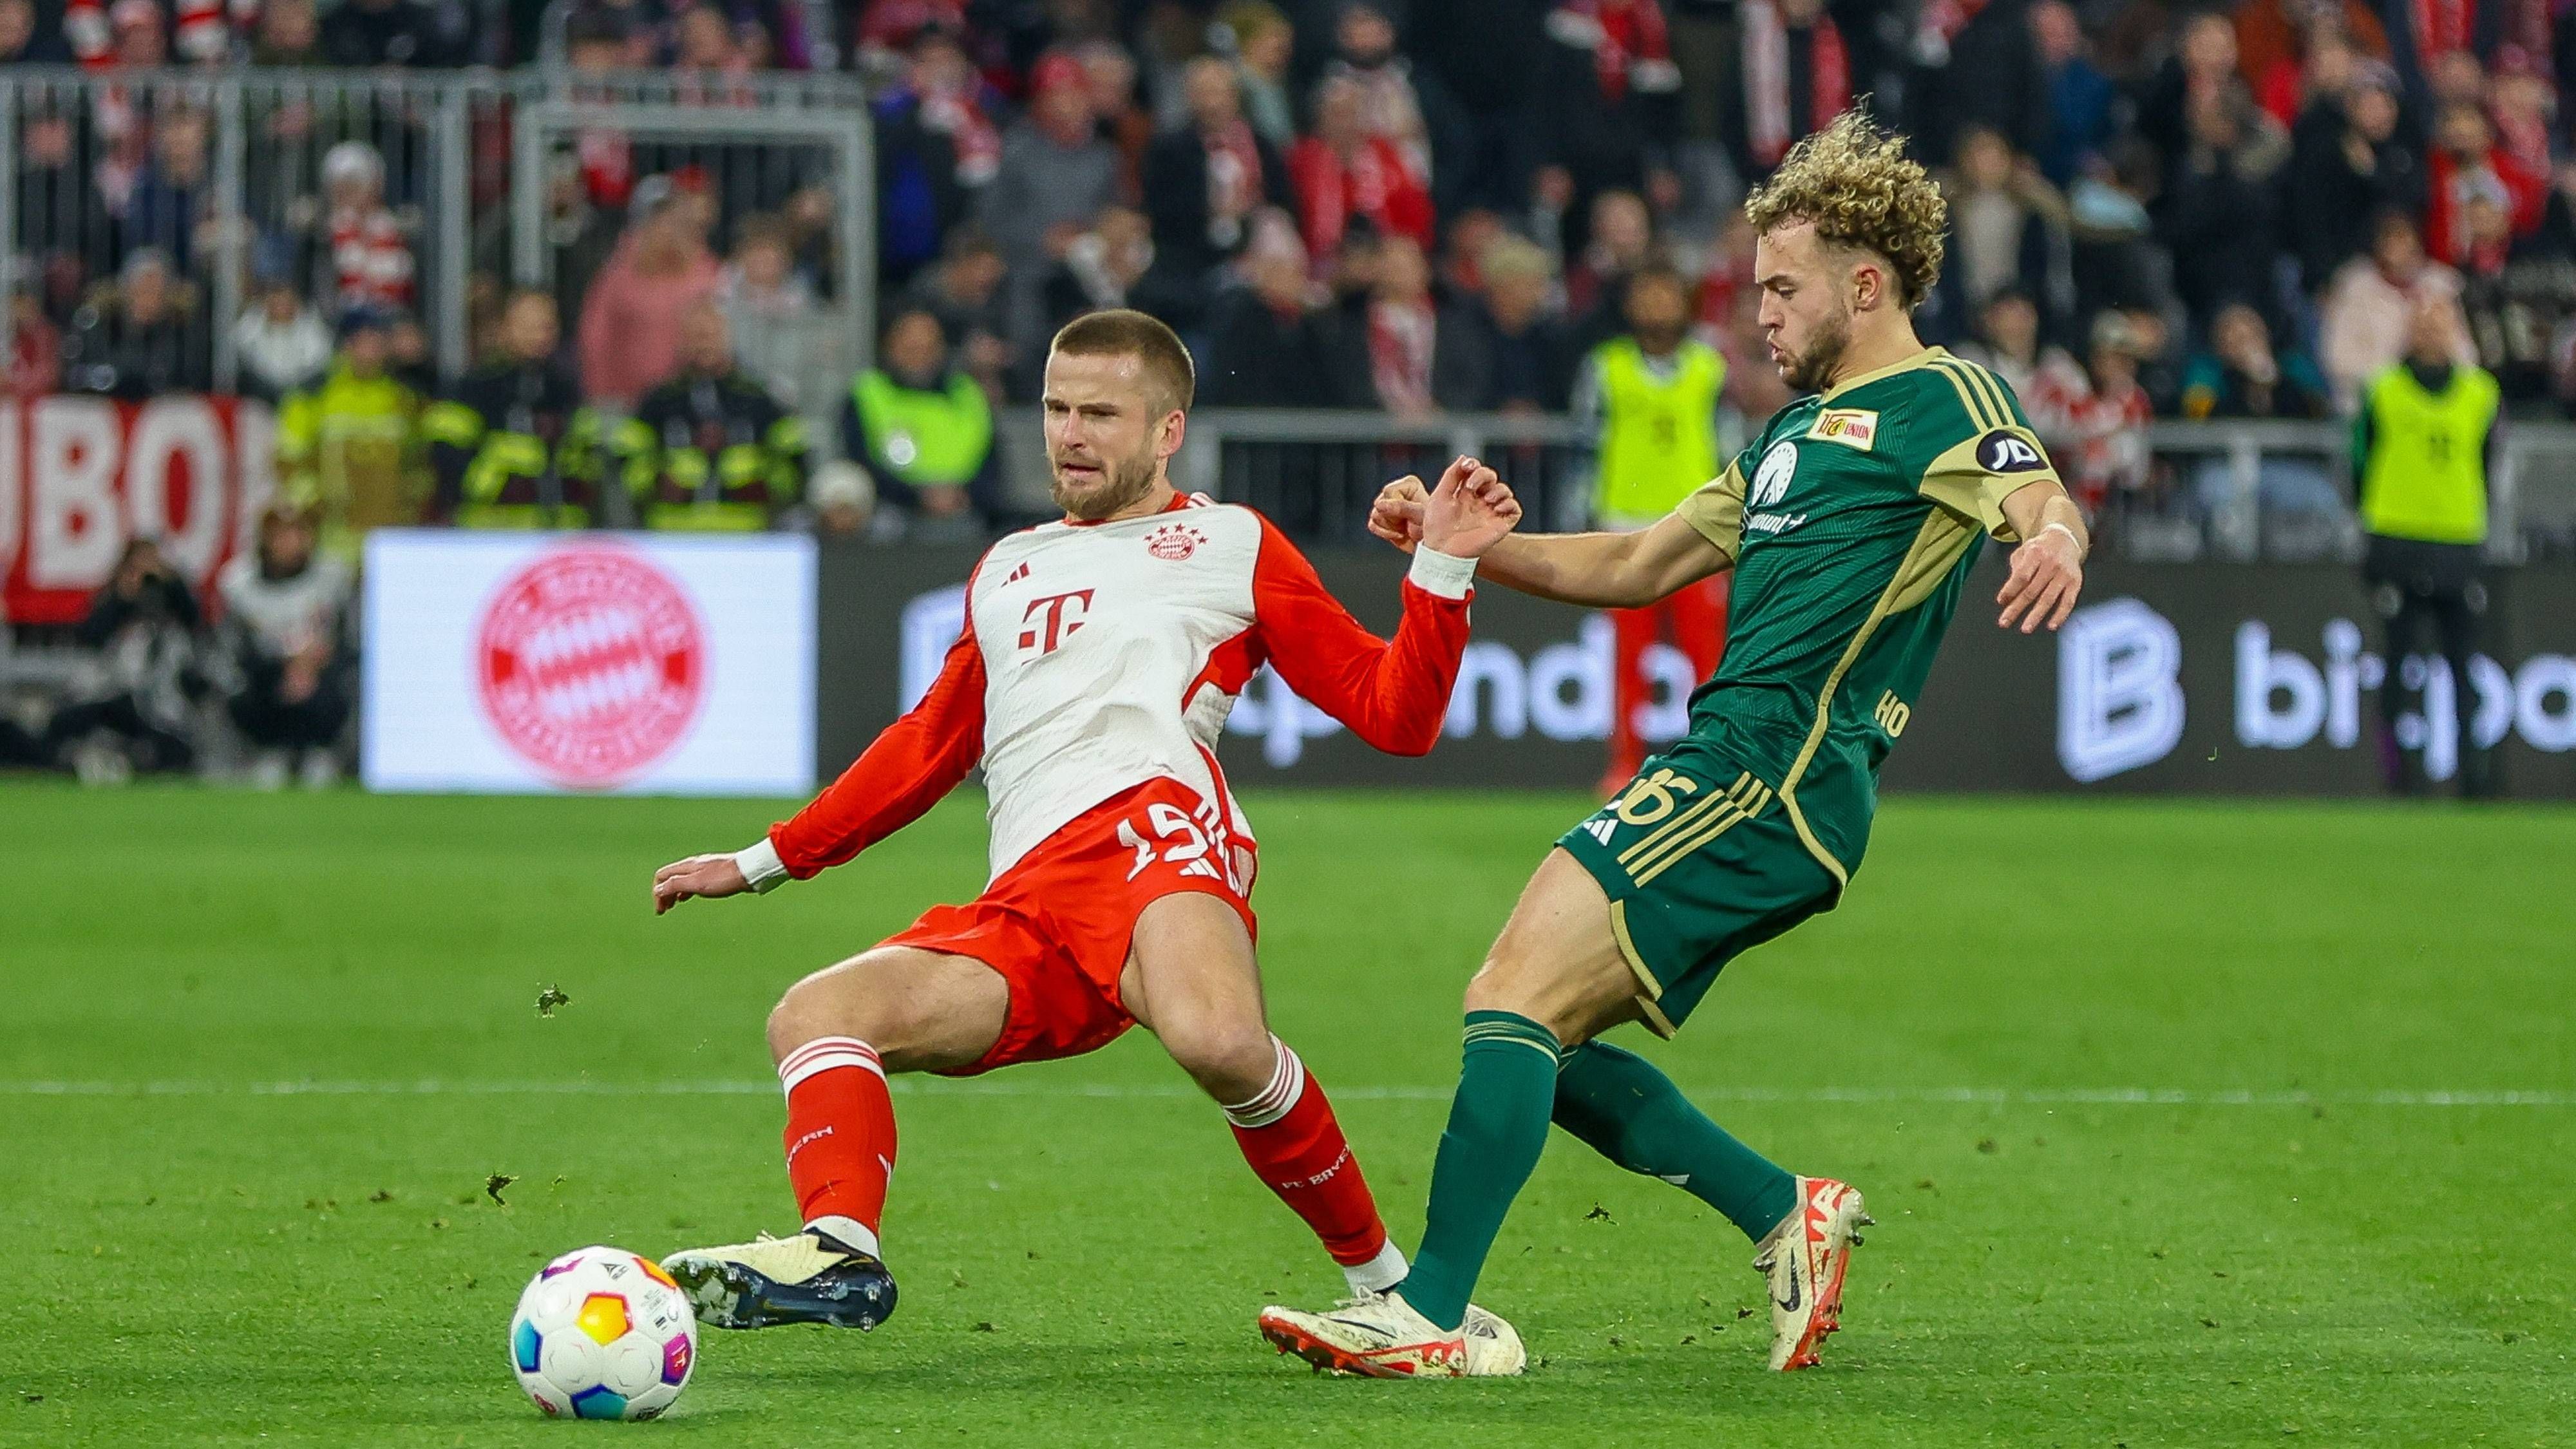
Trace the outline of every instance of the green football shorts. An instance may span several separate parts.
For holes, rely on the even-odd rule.
[[[1613,931],[1638,981],[1643,1020],[1659,1035],[1672,1036],[1735,956],[1834,906],[1841,884],[1807,848],[1772,787],[1686,738],[1669,753],[1649,759],[1621,795],[1557,841],[1595,878],[1609,898]]]

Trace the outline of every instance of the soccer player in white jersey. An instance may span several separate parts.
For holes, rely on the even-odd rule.
[[[1188,353],[1167,326],[1133,310],[1078,317],[1055,336],[1042,398],[1053,495],[1065,518],[1005,537],[970,575],[966,625],[929,693],[812,803],[745,850],[680,860],[655,874],[655,905],[765,890],[845,861],[919,816],[982,762],[990,795],[990,885],[973,903],[932,907],[907,931],[792,986],[769,1018],[768,1038],[787,1096],[786,1156],[805,1229],[792,1237],[680,1252],[665,1262],[710,1326],[751,1328],[798,1321],[873,1328],[896,1302],[877,1236],[897,1146],[887,1072],[974,1073],[1094,1051],[1141,1021],[1220,1106],[1254,1171],[1313,1229],[1362,1297],[1407,1273],[1320,1086],[1266,1026],[1254,950],[1254,841],[1212,751],[1234,699],[1266,660],[1293,689],[1381,750],[1418,756],[1437,740],[1466,639],[1474,560],[1514,526],[1520,507],[1489,468],[1458,458],[1430,493],[1394,639],[1376,639],[1331,598],[1299,550],[1253,510],[1175,492],[1166,469],[1182,442],[1194,378]],[[1470,1337],[1476,1372],[1518,1372],[1521,1354],[1508,1326],[1479,1314]]]

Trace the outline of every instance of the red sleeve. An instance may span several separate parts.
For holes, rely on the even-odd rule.
[[[941,673],[917,706],[882,732],[845,772],[791,819],[773,825],[767,836],[792,877],[801,880],[844,862],[916,819],[965,778],[983,752],[986,673],[970,620],[947,655]]]
[[[1402,586],[1403,616],[1392,642],[1371,634],[1327,591],[1306,557],[1266,518],[1254,578],[1255,630],[1269,659],[1289,687],[1379,750],[1402,755],[1427,754],[1440,734],[1469,633],[1468,600],[1433,594],[1408,578]]]

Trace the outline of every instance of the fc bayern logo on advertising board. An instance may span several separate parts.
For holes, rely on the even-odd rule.
[[[669,575],[637,553],[590,544],[547,552],[501,582],[486,608],[475,637],[475,678],[482,709],[508,746],[539,771],[562,785],[611,787],[646,770],[674,749],[697,716],[706,692],[706,630],[683,590]]]

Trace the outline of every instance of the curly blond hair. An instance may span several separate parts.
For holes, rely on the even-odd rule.
[[[1769,180],[1750,193],[1744,209],[1759,234],[1800,221],[1812,223],[1821,242],[1873,252],[1892,264],[1903,305],[1909,310],[1922,302],[1938,279],[1943,256],[1948,205],[1922,166],[1904,156],[1905,138],[1879,128],[1858,108],[1795,144]]]

